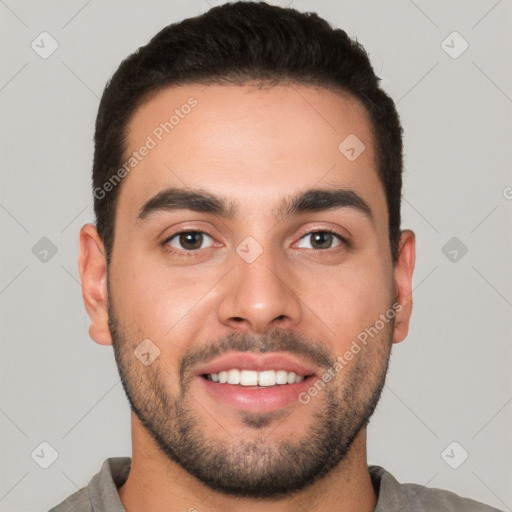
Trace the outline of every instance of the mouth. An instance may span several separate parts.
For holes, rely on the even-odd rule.
[[[317,369],[283,353],[231,353],[213,361],[195,372],[199,385],[206,394],[214,403],[214,407],[219,405],[219,401],[236,410],[257,413],[269,412],[299,404],[299,395],[310,387],[317,378]]]

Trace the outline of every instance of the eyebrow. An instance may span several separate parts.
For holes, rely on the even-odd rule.
[[[237,204],[230,199],[199,189],[186,189],[171,187],[160,192],[146,202],[142,207],[137,217],[138,220],[144,220],[165,211],[185,209],[212,214],[229,219],[235,218],[238,210]],[[302,213],[324,211],[339,208],[349,208],[364,214],[371,221],[374,217],[371,208],[355,191],[347,189],[329,189],[313,188],[284,199],[275,212],[276,216],[282,220]]]

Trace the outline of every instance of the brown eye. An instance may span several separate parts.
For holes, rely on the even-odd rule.
[[[310,237],[310,243],[309,247],[307,246],[299,245],[299,247],[315,249],[322,250],[330,249],[337,246],[341,245],[346,242],[338,235],[329,231],[316,231],[314,232],[308,233],[301,238],[301,240],[306,240]]]
[[[198,231],[187,231],[178,233],[167,239],[166,242],[168,244],[173,248],[187,251],[192,251],[200,249],[205,248],[203,244],[208,243],[208,239],[212,242],[212,237],[205,233]]]

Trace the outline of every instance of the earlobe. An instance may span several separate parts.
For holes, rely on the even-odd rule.
[[[107,280],[107,271],[106,256],[104,246],[95,226],[92,224],[85,224],[80,231],[79,267],[82,289],[82,295],[85,307],[90,318],[90,324],[89,333],[91,338],[98,343],[104,345],[111,345],[112,341],[108,325],[108,303]]]
[[[394,270],[394,274],[396,299],[400,306],[396,311],[394,330],[393,342],[396,343],[403,341],[407,335],[409,327],[409,323],[412,312],[412,304],[413,300],[412,293],[412,279],[415,263],[415,234],[410,230],[404,230],[401,235],[398,258]]]

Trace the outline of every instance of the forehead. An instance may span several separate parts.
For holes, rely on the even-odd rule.
[[[139,209],[152,196],[168,187],[198,188],[234,198],[238,204],[249,205],[257,197],[262,208],[295,191],[315,186],[352,188],[386,210],[382,186],[377,174],[371,123],[366,110],[356,99],[338,94],[324,88],[301,85],[281,85],[259,88],[249,85],[212,85],[187,84],[166,88],[153,95],[138,108],[128,123],[124,164],[128,169],[118,201],[118,210],[136,217]]]

